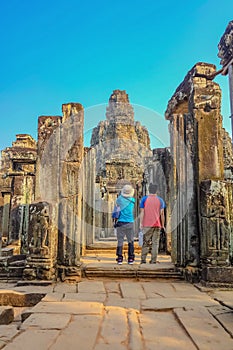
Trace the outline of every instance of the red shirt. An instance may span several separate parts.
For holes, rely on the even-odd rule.
[[[144,208],[144,213],[142,225],[144,227],[162,227],[160,218],[161,210],[165,208],[165,204],[162,198],[156,195],[151,194],[143,197],[140,203],[140,208]]]

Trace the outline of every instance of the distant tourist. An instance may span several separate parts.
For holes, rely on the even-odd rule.
[[[133,198],[134,192],[134,188],[130,185],[126,185],[122,188],[121,192],[116,201],[116,203],[119,207],[120,210],[119,217],[116,224],[117,234],[117,247],[116,252],[117,258],[116,260],[118,264],[123,264],[123,251],[124,237],[126,236],[128,243],[128,264],[133,264],[135,255],[134,254],[134,209],[135,199]]]
[[[141,253],[141,264],[146,263],[146,258],[151,248],[151,258],[150,263],[155,264],[157,260],[158,250],[159,248],[160,232],[162,228],[164,230],[165,219],[164,218],[164,213],[165,203],[163,199],[156,194],[157,190],[157,185],[153,184],[149,184],[149,194],[141,198],[140,205],[140,227],[143,231],[143,243]],[[152,241],[152,246],[150,245]]]

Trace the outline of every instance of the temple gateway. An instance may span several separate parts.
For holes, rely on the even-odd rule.
[[[232,139],[222,126],[221,105],[221,89],[213,78],[218,74],[214,65],[202,62],[196,64],[187,74],[169,101],[164,115],[169,124],[170,147],[151,149],[148,129],[134,119],[134,110],[125,91],[114,90],[110,97],[106,112],[106,119],[101,121],[93,130],[89,148],[84,146],[84,107],[79,103],[62,104],[62,116],[39,116],[38,121],[38,136],[37,141],[27,134],[18,134],[13,144],[2,151],[0,174],[0,278],[11,277],[27,280],[62,280],[69,276],[80,279],[82,266],[81,258],[90,247],[96,246],[101,247],[115,240],[111,213],[118,194],[124,184],[131,184],[135,190],[135,240],[137,240],[139,208],[139,203],[142,196],[148,193],[148,183],[157,182],[159,190],[158,194],[166,200],[166,253],[170,255],[174,266],[181,271],[184,277],[191,282],[197,281],[207,285],[233,285],[233,158]],[[229,45],[229,31],[233,31],[232,23],[228,28],[219,45],[220,54],[224,67],[224,74],[230,73],[227,56],[232,66],[232,40]]]

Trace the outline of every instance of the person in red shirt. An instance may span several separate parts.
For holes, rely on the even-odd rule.
[[[150,248],[150,243],[152,240],[151,257],[150,263],[155,264],[157,259],[159,244],[160,234],[160,230],[164,228],[164,220],[165,222],[164,215],[165,203],[163,199],[156,194],[157,190],[157,185],[153,184],[149,184],[149,194],[143,197],[140,202],[140,227],[143,231],[143,243],[141,253],[141,264],[146,263],[146,258]]]

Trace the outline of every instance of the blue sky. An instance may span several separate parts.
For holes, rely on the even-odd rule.
[[[87,140],[91,129],[97,125],[99,121],[105,119],[105,108],[113,89],[126,90],[132,103],[135,107],[135,118],[148,128],[155,141],[152,140],[152,146],[168,145],[169,139],[164,113],[169,99],[188,71],[196,63],[201,61],[215,64],[220,69],[217,45],[228,24],[233,18],[233,0],[190,1],[120,0],[113,2],[103,0],[95,1],[63,0],[49,1],[10,0],[1,2],[0,7],[1,13],[0,32],[2,52],[0,58],[0,106],[1,114],[0,149],[10,146],[17,133],[28,133],[37,139],[37,120],[40,115],[61,115],[62,103],[81,102],[85,109],[85,131]],[[228,88],[228,77],[219,76],[216,80],[223,90],[222,110],[224,127],[231,133]]]

